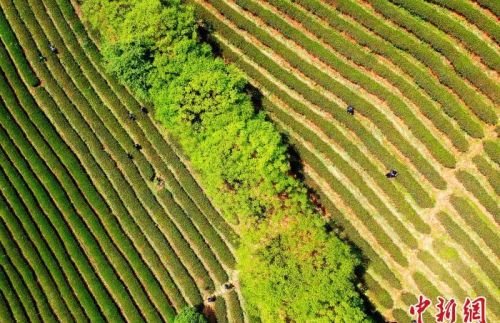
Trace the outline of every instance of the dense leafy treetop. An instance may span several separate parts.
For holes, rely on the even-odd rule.
[[[100,32],[102,42],[101,47],[107,69],[142,99],[154,103],[157,117],[180,143],[196,170],[200,172],[206,192],[223,212],[227,219],[240,227],[241,245],[238,251],[238,265],[242,289],[251,315],[260,317],[264,322],[287,321],[310,322],[314,321],[359,322],[369,320],[363,310],[363,303],[355,287],[356,278],[354,272],[359,263],[347,244],[325,230],[323,221],[308,198],[305,186],[292,176],[286,146],[277,130],[262,112],[257,112],[245,90],[247,82],[238,70],[212,55],[210,47],[198,40],[196,23],[192,8],[174,0],[85,0],[83,7],[84,15],[90,24]]]
[[[196,308],[190,307],[185,307],[178,313],[174,320],[174,323],[205,323],[207,322],[204,316],[195,309]]]

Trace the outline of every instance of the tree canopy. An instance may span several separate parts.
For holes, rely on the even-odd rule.
[[[205,323],[207,322],[204,316],[200,313],[193,307],[184,307],[177,315],[174,320],[174,323]]]
[[[278,131],[262,112],[257,112],[246,92],[247,81],[235,67],[212,55],[210,46],[199,41],[193,8],[177,0],[86,0],[83,5],[84,18],[101,34],[101,48],[107,69],[140,98],[154,104],[157,118],[179,142],[195,168],[202,176],[203,188],[228,220],[238,225],[241,243],[237,252],[241,286],[251,315],[260,317],[263,322],[289,321],[308,322],[361,322],[371,320],[364,312],[363,302],[356,288],[355,268],[361,263],[349,246],[334,234],[325,230],[325,223],[309,200],[305,185],[292,176],[287,147]]]

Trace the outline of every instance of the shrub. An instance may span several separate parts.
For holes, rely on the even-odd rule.
[[[40,158],[37,163],[33,163],[34,171],[51,195],[51,199],[56,203],[60,211],[68,217],[72,230],[77,231],[79,235],[79,239],[85,240],[87,252],[93,252],[94,260],[98,267],[98,271],[108,279],[108,283],[116,286],[114,291],[123,293],[117,299],[123,304],[127,304],[131,308],[125,313],[131,317],[139,317],[140,315],[127,290],[111,267],[112,264],[118,267],[130,280],[136,279],[135,275],[131,275],[130,269],[128,263],[122,259],[117,259],[121,256],[113,252],[113,247],[105,236],[100,237],[101,245],[91,233],[87,226],[88,225],[94,230],[102,230],[101,224],[96,225],[94,214],[89,210],[89,206],[84,204],[84,200],[75,186],[62,165],[52,164],[51,170]],[[33,160],[36,160],[37,152],[29,145],[23,145],[21,150],[24,156],[31,156]],[[45,159],[50,151],[43,146],[38,139],[38,146],[41,154],[45,154]],[[12,111],[16,112],[22,110],[13,102],[9,102]],[[111,254],[108,259],[103,255],[101,247]],[[15,140],[22,140],[23,136],[16,136]],[[80,216],[85,213],[85,223]],[[32,140],[37,140],[30,135],[28,138]],[[47,160],[50,166],[51,159]],[[51,162],[56,162],[53,158]],[[65,190],[60,190],[62,186]],[[77,206],[79,211],[75,211]],[[131,281],[132,285],[136,281]],[[37,129],[33,127],[30,129]],[[12,125],[16,124],[11,122]]]
[[[466,1],[460,0],[431,0],[428,2],[432,2],[457,13],[458,14],[463,16],[469,21],[478,27],[478,28],[486,33],[494,40],[498,43],[500,42],[500,33],[496,25],[495,21],[487,16],[477,9],[471,4]]]
[[[0,261],[3,267],[6,262],[11,262],[22,278],[28,287],[34,299],[41,317],[45,320],[57,320],[57,318],[70,317],[71,315],[67,306],[60,294],[52,277],[37,251],[29,238],[19,226],[16,217],[9,213],[13,211],[6,208],[4,203],[4,208],[0,209],[0,214],[2,218],[0,221],[0,252],[8,259]],[[6,219],[9,223],[9,228],[7,228]],[[29,255],[28,259],[23,255]],[[6,203],[2,198],[1,202]]]
[[[365,274],[365,280],[368,288],[374,296],[374,297],[378,303],[385,308],[388,309],[392,308],[394,304],[390,294],[376,281],[368,274]]]
[[[455,75],[455,71],[476,86],[487,95],[491,97],[494,102],[498,102],[500,92],[497,85],[481,71],[476,68],[469,57],[457,51],[449,41],[430,28],[426,28],[421,22],[410,14],[403,11],[393,5],[383,1],[371,0],[373,7],[388,19],[413,32],[416,36],[429,44],[434,51],[414,39],[402,31],[390,27],[372,16],[361,23],[374,27],[376,22],[376,29],[382,37],[386,38],[401,48],[413,55],[436,72],[441,82],[450,85],[455,91],[482,120],[491,124],[496,124],[497,117],[492,107],[486,104],[475,90],[467,85]],[[357,17],[363,10],[357,5],[353,5],[351,0],[342,0],[340,5],[336,7],[343,11],[347,11]],[[449,59],[456,71],[449,70],[444,64],[435,50]],[[363,19],[368,18],[364,12]]]
[[[37,108],[32,111],[38,111],[38,108]],[[58,111],[56,115],[59,115],[59,113]],[[154,291],[154,289],[151,289],[151,291]],[[93,201],[96,202],[95,198]],[[52,101],[52,105],[54,104]],[[165,276],[164,274],[161,276]],[[98,204],[94,205],[97,206],[97,205]],[[173,295],[175,294],[173,293],[172,293]],[[46,128],[41,128],[44,129]],[[48,77],[47,79],[49,79]],[[49,81],[48,83],[50,83]],[[100,150],[100,147],[99,148]]]
[[[227,295],[227,304],[229,309],[229,313],[230,321],[233,322],[241,323],[245,322],[243,315],[243,314],[238,297],[238,296],[235,290],[231,290]]]
[[[9,280],[9,278],[4,270],[0,266],[0,290],[9,290],[11,293],[0,293],[0,296],[3,303],[2,307],[1,312],[6,320],[11,319],[12,322],[17,321],[17,322],[29,320],[22,305],[16,290],[17,289]],[[4,257],[5,253],[0,256]],[[31,310],[35,310],[33,306]],[[27,310],[30,311],[30,309]]]
[[[69,229],[58,211],[54,206],[50,198],[44,188],[36,178],[26,161],[19,155],[15,155],[13,150],[9,150],[9,156],[18,163],[16,165],[22,172],[23,176],[18,173],[11,177],[16,184],[16,191],[23,193],[23,198],[27,198],[26,191],[27,184],[23,184],[23,177],[27,178],[30,187],[37,200],[31,199],[32,203],[26,205],[35,207],[39,203],[48,218],[47,220],[43,215],[35,218],[42,232],[47,236],[46,232],[51,232],[55,226],[58,232],[48,236],[55,238],[59,236],[65,241],[64,246],[66,247],[71,258],[75,262],[79,272],[83,277],[87,283],[92,282],[88,287],[99,304],[106,305],[107,307],[103,314],[107,317],[119,318],[120,315],[116,306],[105,288],[85,256],[72,232]],[[85,297],[81,298],[82,304],[89,305],[86,301]],[[63,246],[62,242],[56,240],[58,246]],[[86,288],[82,288],[82,293],[85,293]],[[100,317],[96,312],[93,317]],[[40,215],[40,211],[32,213]],[[34,158],[34,154],[31,161],[35,161]],[[6,158],[1,160],[7,162]],[[7,140],[6,143],[13,141]],[[30,207],[30,211],[34,210]],[[7,170],[10,168],[3,168]]]
[[[184,307],[176,316],[173,322],[176,323],[206,323],[207,321],[204,316],[195,309],[196,308],[190,307]]]
[[[306,29],[335,49],[348,59],[353,60],[356,64],[361,65],[370,70],[385,78],[401,91],[404,95],[420,108],[420,110],[444,135],[448,136],[453,143],[460,151],[465,152],[468,148],[468,144],[463,134],[455,128],[439,109],[436,109],[433,102],[428,98],[422,94],[409,82],[404,78],[380,62],[373,56],[365,52],[361,46],[350,42],[345,42],[342,34],[338,32],[334,29],[325,27],[311,16],[300,10],[289,2],[280,0],[271,0],[272,4],[295,20],[300,22]],[[315,4],[309,3],[310,7]]]
[[[438,299],[436,298],[441,295],[439,291],[425,276],[425,275],[419,272],[415,272],[412,276],[416,284],[422,293],[422,294],[426,295],[426,297],[434,299]]]
[[[56,318],[48,306],[46,299],[41,291],[40,291],[33,274],[29,272],[30,268],[25,265],[16,262],[12,263],[3,246],[0,246],[0,253],[3,256],[0,263],[1,272],[7,277],[6,282],[10,283],[12,290],[15,290],[16,297],[22,305],[25,310],[28,317],[39,317],[42,319],[56,320]]]
[[[398,308],[399,309],[394,309],[392,312],[392,314],[394,318],[397,322],[411,322],[411,319],[408,314],[407,310],[403,310]]]
[[[26,59],[22,49],[18,42],[14,33],[10,27],[8,22],[3,12],[0,12],[0,36],[3,42],[7,47],[12,54],[12,56],[17,66],[24,78],[28,84],[35,87],[39,85],[40,81],[36,75],[31,68],[30,64]]]
[[[459,197],[454,195],[450,197],[450,201],[461,217],[469,224],[479,233],[479,235],[497,256],[500,256],[499,246],[496,232],[492,228],[489,220],[485,220],[484,215],[482,214],[470,204],[469,204],[465,198]]]
[[[486,153],[490,159],[500,166],[500,145],[498,141],[490,140],[485,140],[483,143],[483,148]]]
[[[430,268],[432,272],[433,272],[444,282],[449,286],[450,286],[452,290],[454,295],[463,299],[467,297],[467,293],[462,288],[459,282],[456,281],[452,275],[450,275],[450,270],[445,268],[439,261],[435,259],[433,255],[426,251],[420,251],[417,256],[426,266]]]
[[[500,196],[500,171],[496,170],[482,155],[478,155],[473,158],[473,160],[476,166],[493,188],[496,194]]]
[[[482,185],[473,175],[466,171],[460,170],[456,174],[458,180],[464,185],[467,190],[471,192],[493,217],[496,223],[498,224],[500,215],[500,209],[498,205],[498,200],[487,192]]]

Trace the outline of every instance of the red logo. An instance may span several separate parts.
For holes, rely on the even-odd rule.
[[[464,304],[463,309],[464,322],[467,323],[475,322],[476,321],[480,323],[486,323],[486,299],[483,297],[478,297],[472,301],[467,297]]]
[[[436,322],[444,322],[446,321],[450,323],[455,323],[456,321],[456,303],[454,299],[452,297],[449,301],[445,301],[443,297],[439,296],[438,299],[438,304],[435,306],[437,307]]]
[[[472,300],[468,296],[465,300],[463,307],[463,323],[487,323],[486,316],[486,299],[482,295]],[[457,304],[454,298],[448,300],[440,296],[437,299],[436,307],[437,311],[435,318],[435,322],[440,323],[456,323],[457,316],[456,311]],[[422,295],[419,295],[417,303],[410,306],[409,312],[416,320],[411,321],[417,323],[424,323],[423,314],[433,302]]]
[[[411,305],[409,310],[411,315],[417,315],[417,323],[423,323],[423,314],[428,307],[430,306],[432,302],[428,299],[426,298],[422,295],[420,295],[418,301],[418,303],[414,305]]]

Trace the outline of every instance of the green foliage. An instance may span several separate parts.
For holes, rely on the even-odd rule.
[[[500,166],[500,142],[497,140],[487,140],[483,142],[483,148],[488,157],[498,165]]]
[[[429,2],[437,4],[464,16],[468,20],[477,26],[480,30],[484,31],[493,39],[498,43],[500,40],[500,30],[498,29],[496,21],[488,15],[483,13],[480,9],[476,8],[473,4],[468,2],[465,0],[430,0]]]
[[[304,185],[291,175],[286,146],[276,128],[260,113],[256,113],[250,98],[245,92],[247,83],[236,69],[213,57],[208,45],[197,42],[196,27],[192,8],[175,1],[127,1],[87,0],[83,7],[84,15],[92,26],[100,31],[107,67],[125,84],[141,97],[146,97],[155,105],[157,117],[177,140],[197,171],[201,173],[205,190],[229,220],[240,224],[241,241],[237,253],[242,289],[253,315],[261,317],[263,321],[284,321],[291,318],[298,321],[360,321],[367,320],[362,301],[355,287],[355,268],[361,263],[346,244],[334,235],[325,231],[324,224],[309,200]]]
[[[496,223],[500,223],[500,208],[498,204],[498,198],[491,196],[481,183],[477,179],[474,175],[470,173],[463,170],[459,170],[456,174],[457,179],[462,183],[467,190],[471,192],[493,217]]]
[[[28,61],[26,59],[22,49],[18,42],[14,33],[9,25],[3,12],[0,11],[0,37],[2,41],[10,51],[21,73],[25,79],[28,84],[32,86],[38,86],[41,82],[31,68]]]
[[[420,272],[416,271],[412,276],[414,280],[420,291],[429,298],[436,299],[440,294],[439,290],[427,279],[425,275]]]
[[[483,174],[486,179],[491,185],[497,195],[500,195],[500,171],[495,168],[483,155],[478,155],[473,158],[474,162],[479,171]]]
[[[184,307],[177,315],[174,320],[173,322],[176,323],[206,323],[207,321],[203,315],[203,314],[199,313],[195,308],[191,307]]]
[[[390,294],[374,279],[367,273],[365,273],[365,281],[368,288],[373,294],[373,296],[380,304],[382,306],[387,309],[389,309],[393,308],[394,304],[394,302]]]
[[[352,282],[354,275],[354,268],[359,264],[359,260],[353,256],[348,246],[339,239],[332,236],[325,232],[322,221],[318,217],[310,218],[304,216],[297,219],[274,224],[281,227],[280,232],[275,235],[265,234],[265,239],[269,241],[266,248],[255,251],[255,246],[246,243],[239,251],[239,266],[246,269],[240,273],[245,297],[251,300],[260,299],[259,303],[252,302],[249,307],[250,315],[258,313],[263,322],[288,321],[306,322],[312,320],[324,322],[361,322],[365,320],[365,315],[361,310],[362,304]],[[285,301],[287,306],[282,306]]]
[[[497,256],[500,256],[500,244],[498,239],[498,235],[495,231],[491,222],[484,214],[470,204],[467,199],[457,196],[453,195],[450,199],[453,206],[457,211],[460,216],[477,231],[484,241]]]
[[[398,308],[399,309],[394,309],[392,312],[393,317],[395,318],[396,322],[411,322],[411,318],[408,314],[408,312],[407,310],[403,310]]]
[[[499,103],[500,97],[500,86],[485,73],[475,67],[470,57],[463,53],[458,51],[448,39],[433,28],[429,28],[424,22],[390,3],[385,1],[375,0],[369,0],[374,9],[390,20],[410,31],[425,43],[429,44],[431,48],[424,46],[418,41],[400,31],[390,28],[384,23],[384,29],[391,30],[391,32],[386,34],[392,42],[399,45],[403,49],[414,55],[425,64],[428,65],[439,74],[446,69],[436,52],[440,53],[448,58],[452,64],[454,69],[460,75],[467,79],[493,100],[493,102]],[[452,82],[456,84],[465,92],[462,94],[457,91],[457,95],[463,95],[464,100],[479,118],[488,123],[495,124],[498,119],[493,107],[483,101],[480,94],[473,88],[468,86],[459,80]],[[353,0],[341,0],[341,11],[348,10],[355,10],[356,14],[361,11],[359,5],[353,6]],[[444,77],[439,76],[440,80],[447,83]],[[397,39],[398,34],[404,38]],[[370,17],[369,20],[374,20],[374,17]],[[449,75],[449,72],[445,72],[445,74]]]
[[[454,295],[461,298],[465,298],[467,294],[460,285],[460,283],[456,281],[454,277],[449,274],[449,270],[442,265],[433,255],[426,251],[420,251],[417,256],[424,263],[437,275],[443,280],[441,281],[446,281],[448,285],[452,288]]]
[[[150,71],[153,69],[153,65],[150,48],[151,48],[151,44],[144,40],[140,40],[138,41],[125,44],[121,43],[110,44],[104,47],[102,51],[105,61],[107,62],[106,67],[108,72],[114,75],[122,82],[128,84],[131,89],[137,94],[140,99],[148,99],[148,79]]]

